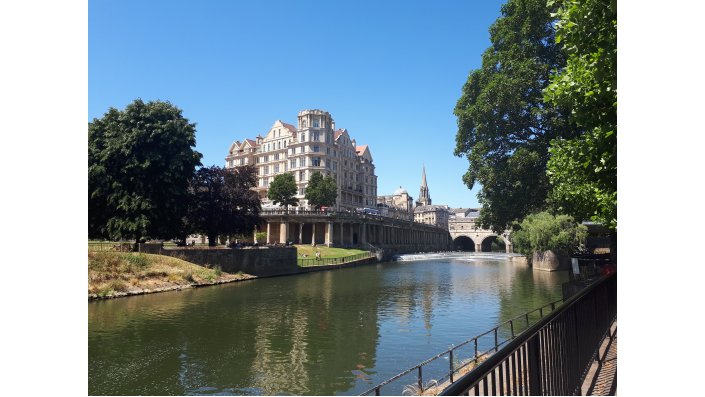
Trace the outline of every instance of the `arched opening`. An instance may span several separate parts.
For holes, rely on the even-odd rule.
[[[470,238],[466,236],[459,236],[453,240],[453,244],[456,251],[457,250],[471,252],[475,252],[475,245],[474,241]]]
[[[482,242],[482,252],[506,252],[506,244],[502,237],[496,236],[487,236]]]

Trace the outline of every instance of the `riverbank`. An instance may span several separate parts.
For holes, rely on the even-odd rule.
[[[253,279],[257,277],[243,273],[230,274],[223,272],[217,267],[209,268],[201,266],[173,257],[141,253],[103,252],[88,252],[88,300],[105,299],[158,292],[162,292]]]

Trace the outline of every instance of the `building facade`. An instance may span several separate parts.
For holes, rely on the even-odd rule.
[[[256,188],[264,208],[275,207],[267,197],[268,188],[275,176],[288,172],[293,174],[298,188],[296,196],[299,200],[299,208],[311,209],[305,197],[305,190],[312,174],[317,171],[324,176],[332,176],[337,183],[338,193],[335,210],[352,210],[362,207],[372,207],[376,206],[377,180],[372,156],[368,145],[358,146],[355,140],[350,137],[346,129],[335,129],[335,122],[329,112],[315,109],[299,111],[297,126],[277,120],[264,136],[234,142],[230,148],[226,159],[226,169],[253,164],[257,170],[258,183]]]
[[[414,205],[413,198],[408,193],[408,191],[400,186],[392,195],[380,196],[377,197],[377,208],[380,212],[381,215],[399,219],[409,220],[413,220],[413,213]]]

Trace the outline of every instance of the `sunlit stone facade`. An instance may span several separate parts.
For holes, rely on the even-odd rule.
[[[338,196],[335,210],[353,210],[357,208],[368,207],[372,208],[376,205],[377,181],[372,155],[367,145],[358,146],[355,140],[350,137],[346,129],[335,129],[335,122],[328,112],[316,109],[299,111],[298,116],[298,125],[296,126],[277,120],[264,136],[234,142],[230,148],[226,159],[226,169],[251,164],[256,165],[258,176],[257,190],[264,208],[275,206],[267,198],[268,187],[276,175],[288,172],[293,174],[298,187],[297,197],[301,208],[310,208],[305,198],[305,190],[313,172],[318,171],[325,176],[331,175],[337,182]]]

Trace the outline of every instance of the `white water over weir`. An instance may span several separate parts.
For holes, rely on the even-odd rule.
[[[445,259],[452,259],[464,261],[487,260],[505,260],[512,257],[521,257],[521,254],[510,253],[510,254],[498,252],[477,253],[471,252],[441,252],[439,253],[420,253],[395,255],[392,260],[401,262],[414,261]]]

